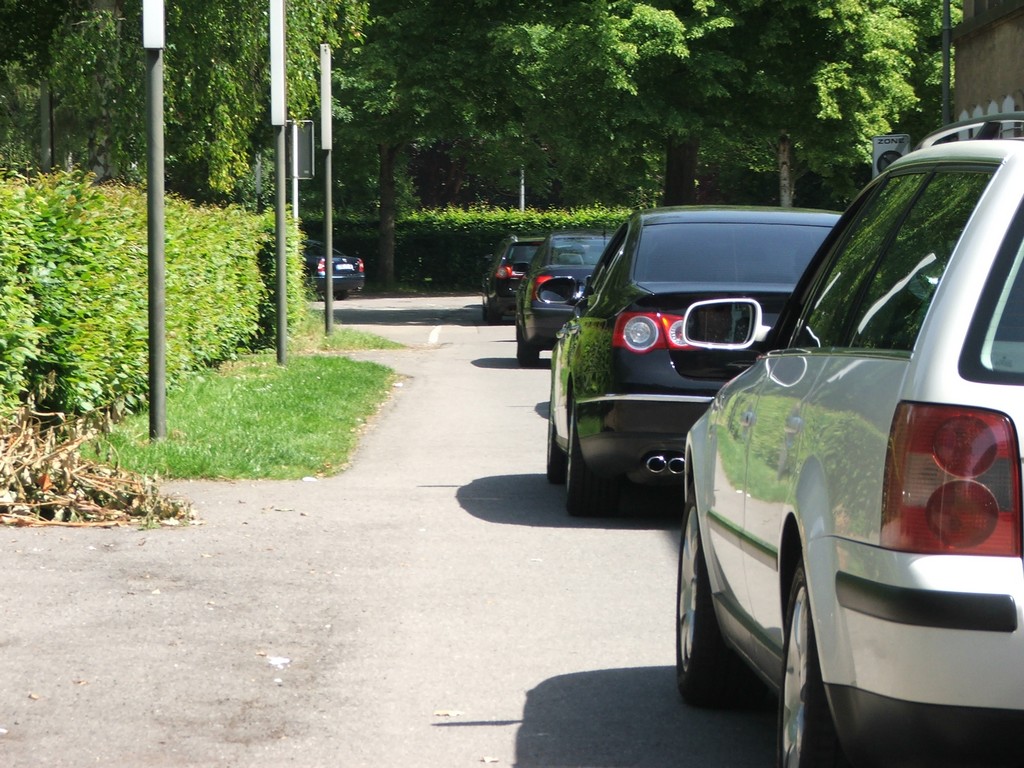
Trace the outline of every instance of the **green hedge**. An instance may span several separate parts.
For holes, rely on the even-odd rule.
[[[148,394],[148,277],[146,196],[137,189],[113,185],[95,185],[87,175],[59,173],[30,179],[12,176],[0,180],[0,407],[5,411],[31,398],[40,409],[79,413],[120,403],[132,410],[144,402]],[[225,361],[240,351],[252,349],[275,335],[273,215],[256,216],[235,208],[199,208],[169,196],[165,204],[166,248],[165,296],[167,384],[171,385],[189,372]],[[296,225],[289,223],[289,320],[294,324],[306,306]]]
[[[525,211],[489,209],[446,209],[417,211],[401,218],[396,222],[395,280],[403,286],[453,290],[478,290],[486,256],[492,253],[497,242],[510,233],[545,234],[555,229],[592,228],[614,231],[629,215],[630,210],[596,207],[569,211]],[[346,253],[363,258],[370,282],[381,282],[378,252],[378,224],[376,220],[343,217],[335,220],[334,244]]]

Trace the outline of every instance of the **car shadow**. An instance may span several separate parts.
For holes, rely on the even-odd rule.
[[[571,517],[565,510],[565,487],[550,484],[543,474],[522,474],[479,478],[459,488],[455,494],[463,509],[478,519],[495,524],[537,527],[625,529],[660,529],[677,533],[682,509],[681,488],[663,488],[625,484],[618,514],[613,517]]]
[[[345,306],[345,299],[333,303],[333,314],[335,322],[348,325],[406,325],[421,326],[452,325],[470,327],[483,324],[478,305],[468,305],[461,307],[425,307],[421,305],[405,307],[399,306],[387,306],[379,308],[369,308],[357,305]]]
[[[495,369],[508,370],[517,369],[520,367],[517,361],[514,357],[504,358],[496,358],[481,358],[470,362],[475,367],[485,369]]]
[[[693,709],[683,704],[676,688],[674,667],[643,667],[582,672],[550,678],[528,692],[516,743],[516,765],[520,768],[548,768],[552,766],[586,766],[590,768],[628,766],[651,768],[675,766],[727,766],[731,768],[760,768],[773,764],[775,743],[775,700],[766,692],[761,704],[749,709],[727,711]]]

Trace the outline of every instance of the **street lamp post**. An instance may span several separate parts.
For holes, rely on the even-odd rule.
[[[143,0],[143,45],[146,51],[146,95],[147,161],[148,313],[149,325],[149,432],[151,440],[160,440],[166,437],[165,268],[163,89],[163,64],[162,55],[165,42],[165,23],[164,0]]]
[[[331,47],[327,44],[320,44],[320,74],[321,144],[323,152],[324,204],[325,310],[325,334],[330,335],[333,331],[333,234],[332,169],[332,143],[331,74]]]
[[[285,43],[285,0],[270,0],[270,59],[271,81],[271,119],[275,134],[275,214],[276,250],[277,362],[282,365],[287,362],[287,278],[285,201],[286,189],[286,116]]]

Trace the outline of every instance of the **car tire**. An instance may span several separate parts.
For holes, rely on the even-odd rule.
[[[539,362],[540,351],[539,348],[525,341],[521,330],[517,323],[516,332],[516,357],[518,364],[522,367],[535,367]]]
[[[782,688],[779,696],[777,737],[778,749],[778,767],[783,768],[850,768],[840,746],[823,684],[804,567],[801,563],[793,576],[787,606],[783,653]]]
[[[555,423],[553,414],[549,414],[548,423],[547,446],[546,477],[549,483],[557,485],[566,484],[568,464],[568,458],[566,452],[557,444]]]
[[[596,474],[587,466],[582,453],[577,426],[577,416],[573,407],[569,420],[569,448],[567,460],[566,485],[566,507],[570,515],[580,517],[599,517],[612,516],[617,512],[620,493],[621,478],[615,477],[606,477]]]
[[[753,697],[762,696],[767,692],[746,665],[726,644],[722,636],[713,604],[707,565],[701,540],[697,515],[692,489],[688,489],[687,500],[684,506],[678,566],[676,613],[676,668],[678,689],[683,699],[693,707],[722,708],[752,703]]]

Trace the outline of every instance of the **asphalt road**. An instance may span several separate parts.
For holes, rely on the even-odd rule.
[[[442,298],[355,298],[334,304],[339,322],[402,341],[407,349],[361,355],[396,368],[406,378],[365,434],[351,467],[334,478],[292,482],[178,482],[167,489],[192,498],[204,524],[183,529],[138,530],[1,529],[0,538],[0,765],[6,768],[198,766],[376,768],[449,768],[486,764],[540,768],[711,766],[764,768],[774,761],[774,707],[741,712],[692,711],[681,704],[674,685],[674,600],[678,514],[666,497],[633,492],[617,519],[579,520],[566,516],[563,488],[549,485],[543,473],[549,371],[516,367],[513,327],[484,325],[476,296]],[[316,407],[314,393],[296,407]]]

